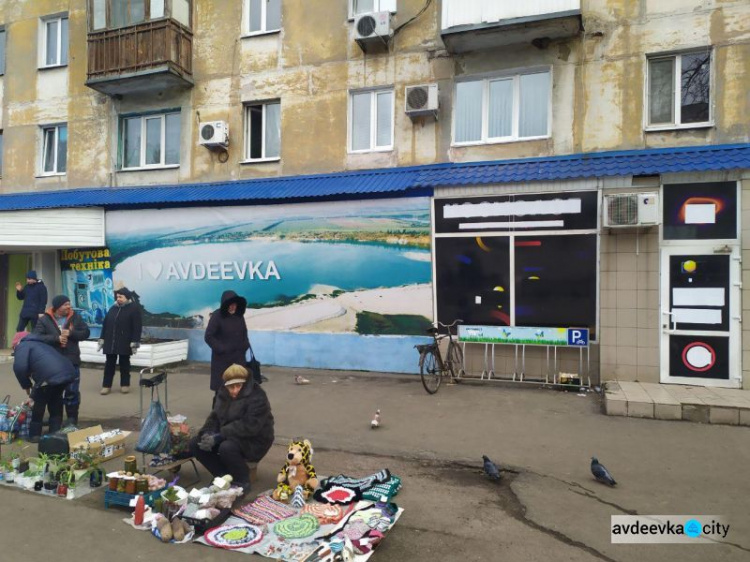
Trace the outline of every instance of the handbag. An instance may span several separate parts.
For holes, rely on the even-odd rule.
[[[250,354],[252,354],[252,358],[248,361],[246,359],[246,366],[256,383],[262,384],[261,371],[261,363],[257,359],[250,345],[249,350]]]
[[[157,387],[152,387],[152,399],[148,413],[143,421],[140,434],[135,448],[138,452],[153,454],[159,454],[168,452],[171,448],[171,439],[170,426],[168,421],[166,412],[160,401]],[[154,399],[154,391],[156,391],[156,399]]]

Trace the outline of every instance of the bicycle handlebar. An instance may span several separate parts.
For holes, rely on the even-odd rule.
[[[436,323],[445,328],[450,328],[455,326],[458,324],[463,322],[463,320],[461,319],[455,319],[454,322],[448,325],[444,324],[441,322],[437,321]]]

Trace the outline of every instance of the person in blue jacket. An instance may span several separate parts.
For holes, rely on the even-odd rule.
[[[16,282],[15,286],[17,299],[23,301],[16,332],[23,332],[26,328],[27,324],[31,323],[31,330],[33,331],[40,316],[44,314],[48,296],[47,290],[42,280],[38,280],[36,271],[31,270],[26,273],[26,286],[22,287],[21,283]]]
[[[18,332],[13,339],[14,359],[13,370],[20,385],[34,401],[29,433],[29,441],[38,442],[41,435],[45,409],[49,409],[49,434],[61,429],[63,417],[63,393],[67,385],[74,381],[77,375],[76,369],[71,360],[41,340],[38,336],[24,332]]]

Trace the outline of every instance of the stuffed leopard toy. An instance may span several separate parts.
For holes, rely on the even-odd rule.
[[[289,501],[293,494],[296,487],[302,485],[305,499],[314,491],[318,484],[317,476],[314,468],[311,463],[313,451],[310,441],[306,439],[295,439],[289,444],[287,455],[287,461],[277,476],[277,486],[272,495],[273,499],[283,501]]]

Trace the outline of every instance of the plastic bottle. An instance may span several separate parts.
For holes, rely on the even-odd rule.
[[[135,507],[134,516],[134,523],[137,527],[143,524],[145,508],[145,503],[143,494],[139,494],[137,498]]]

